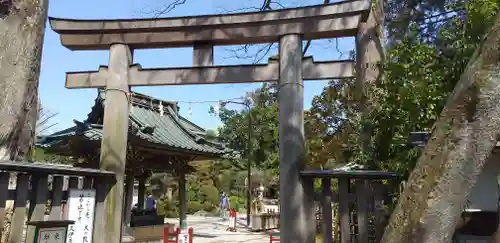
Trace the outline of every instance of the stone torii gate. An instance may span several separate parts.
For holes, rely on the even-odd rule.
[[[374,45],[373,23],[368,23],[371,5],[370,0],[353,0],[330,4],[263,12],[156,19],[84,20],[50,18],[50,25],[55,32],[59,33],[62,45],[72,50],[110,50],[109,66],[101,66],[98,71],[68,72],[66,78],[66,88],[103,88],[107,90],[100,164],[101,168],[115,172],[117,181],[105,198],[106,215],[102,226],[96,227],[95,243],[117,243],[121,242],[123,188],[129,112],[128,95],[130,86],[146,86],[259,82],[277,81],[279,85],[279,118],[280,200],[281,214],[280,219],[281,241],[288,243],[315,242],[315,215],[313,201],[313,181],[299,176],[304,165],[305,147],[303,121],[303,80],[321,80],[355,78],[355,64],[353,60],[316,62],[310,57],[303,58],[302,47],[303,40],[357,36],[358,64],[357,80],[363,80],[370,76],[366,63],[379,61],[377,55],[367,56]],[[227,66],[214,66],[213,61],[213,47],[217,45],[232,45],[279,42],[279,61],[271,61],[267,64]],[[174,47],[194,47],[193,66],[178,68],[144,69],[132,62],[133,50],[142,49]]]

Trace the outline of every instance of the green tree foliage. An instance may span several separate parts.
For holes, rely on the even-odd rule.
[[[491,24],[496,13],[498,4],[498,0],[476,0],[472,1],[452,0],[428,1],[405,1],[397,0],[388,2],[386,9],[388,17],[387,25],[390,35],[386,61],[383,65],[384,77],[380,83],[369,84],[367,88],[372,102],[370,115],[362,119],[357,104],[353,80],[332,80],[321,94],[314,98],[311,109],[305,113],[305,127],[308,151],[307,165],[312,168],[331,168],[336,165],[351,162],[362,162],[359,134],[362,122],[369,122],[373,129],[371,140],[372,152],[367,159],[375,161],[378,169],[394,171],[407,175],[414,165],[420,150],[408,146],[408,135],[414,131],[429,131],[440,113],[449,94],[450,94],[482,37]],[[278,163],[278,135],[276,93],[270,84],[255,92],[265,94],[255,100],[250,113],[255,117],[252,129],[255,135],[252,141],[254,149],[252,157],[257,167],[276,171]],[[240,155],[240,167],[244,166],[244,160],[247,150],[248,112],[223,108],[220,114],[223,125],[219,131],[220,136]],[[263,128],[260,124],[267,124]]]
[[[74,163],[74,158],[69,156],[62,156],[51,153],[47,153],[43,148],[39,148],[35,147],[33,150],[32,157],[32,161],[37,162],[49,163],[64,164],[70,164]]]
[[[310,168],[323,169],[330,169],[336,166],[351,162],[355,158],[354,154],[361,149],[357,132],[360,128],[359,119],[356,104],[353,94],[354,89],[353,80],[336,80],[329,83],[320,95],[313,98],[312,105],[310,109],[305,113],[305,133],[308,152],[307,163]]]
[[[278,163],[278,111],[276,90],[272,84],[266,84],[247,97],[251,102],[251,106],[249,110],[244,108],[241,110],[229,109],[230,103],[222,106],[218,114],[223,124],[219,129],[219,138],[226,143],[231,150],[235,151],[231,158],[235,167],[239,169],[244,169],[247,165],[247,159],[249,156],[248,145],[249,141],[252,143],[251,160],[253,166],[265,170],[269,169],[276,171]],[[250,115],[251,119],[252,138],[248,139],[249,123]]]
[[[491,24],[497,9],[498,1],[488,0],[475,0],[477,1],[445,3],[416,1],[427,17],[428,11],[435,10],[439,13],[446,12],[450,15],[445,19],[425,26],[410,24],[411,28],[388,49],[387,61],[384,65],[384,79],[379,83],[372,84],[368,86],[372,111],[368,118],[373,128],[372,141],[373,153],[369,158],[376,161],[378,169],[396,171],[407,175],[414,165],[419,151],[408,146],[408,134],[414,131],[429,131],[440,113],[448,96],[454,87],[485,31]],[[351,81],[332,81],[319,96],[314,98],[312,107],[306,116],[308,120],[306,126],[310,151],[309,163],[323,165],[330,157],[336,163],[344,163],[359,160],[359,144],[358,139],[360,120],[354,97],[355,90]],[[435,29],[432,39],[422,38],[430,33],[428,29]],[[421,17],[411,15],[414,23]],[[398,25],[388,25],[393,28]]]

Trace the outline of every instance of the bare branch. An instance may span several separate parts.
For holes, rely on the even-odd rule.
[[[312,40],[308,40],[304,48],[303,52],[303,56],[305,56],[311,44]],[[330,0],[324,0],[323,4],[326,4],[330,3]],[[336,40],[338,40],[337,37]]]
[[[284,6],[280,3],[276,1],[270,1],[270,4],[275,4],[279,6],[281,8],[285,8],[285,6]]]
[[[338,57],[339,59],[343,57],[345,54],[345,52],[344,52],[340,49],[339,40],[338,38],[334,38],[336,39],[332,39],[328,40],[329,44],[332,44],[335,46],[335,50],[339,53],[339,57]],[[329,46],[331,45],[327,45]]]
[[[256,53],[249,54],[249,50],[250,50],[249,46],[254,46],[250,44],[245,45],[243,48],[229,49],[225,49],[229,52],[233,54],[229,57],[234,57],[240,59],[248,59],[252,58],[254,63],[260,62],[271,50],[275,43],[271,43],[261,47]],[[264,11],[273,10],[272,4],[276,5],[280,8],[284,8],[286,7],[279,2],[280,1],[264,0],[261,6],[260,11]],[[307,55],[306,54],[311,45],[311,40],[306,42],[303,52],[303,55]],[[330,0],[323,0],[323,4],[327,4],[330,3]],[[337,42],[337,52],[338,50],[338,39]],[[339,51],[342,57],[343,53]],[[235,11],[229,11],[226,13],[233,12]],[[241,51],[244,54],[240,54]]]
[[[40,105],[38,109],[37,120],[35,130],[35,135],[37,136],[41,135],[47,131],[51,128],[58,124],[57,122],[50,122],[59,114],[56,112],[52,112],[46,109],[45,109]]]
[[[252,63],[258,63],[265,59],[268,55],[274,48],[276,43],[271,43],[263,45],[247,44],[240,47],[236,47],[226,48],[224,49],[231,54],[226,58],[248,59],[252,60]],[[260,7],[244,7],[236,9],[228,9],[223,7],[219,7],[222,13],[230,13],[250,11],[268,11],[273,10],[277,8],[286,8],[279,0],[263,0],[263,1]],[[149,15],[153,15],[153,17],[161,17],[175,9],[178,6],[186,3],[188,0],[171,0],[168,4],[164,5],[159,8],[154,8],[149,11],[143,11],[144,14]],[[304,46],[303,55],[307,55],[306,54],[310,47],[312,42],[310,39]],[[336,48],[339,53],[341,53],[340,58],[345,54],[338,49],[338,40],[336,40]],[[322,0],[323,4],[327,4],[330,3],[330,0]]]
[[[271,0],[264,0],[264,1],[261,8],[260,7],[260,11],[271,10],[272,10],[271,6],[270,6],[272,2]]]
[[[170,12],[176,8],[178,6],[186,3],[188,1],[186,0],[174,0],[168,4],[164,5],[161,7],[157,9],[158,8],[151,9],[148,11],[144,11],[144,8],[143,10],[143,14],[148,15],[153,15],[153,18],[156,18],[161,17],[166,14]]]
[[[252,10],[256,11],[260,11],[260,8],[254,7],[246,7],[235,9],[230,10],[223,7],[219,7],[217,8],[221,10],[220,12],[225,13],[235,13],[239,12],[252,11]]]

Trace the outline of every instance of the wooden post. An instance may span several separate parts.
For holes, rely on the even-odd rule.
[[[302,183],[304,194],[304,201],[303,205],[304,209],[304,214],[306,215],[306,219],[303,223],[307,225],[305,229],[307,231],[307,242],[315,242],[316,230],[316,211],[315,202],[314,181],[314,177],[302,177]]]
[[[139,183],[138,192],[138,209],[144,209],[145,207],[145,199],[146,189],[145,185],[146,179],[147,178],[145,174],[138,178]]]
[[[93,178],[91,177],[85,177],[84,176],[83,181],[82,189],[91,189],[92,187],[93,182]]]
[[[323,178],[322,180],[323,198],[322,196],[323,222],[323,238],[324,243],[332,243],[333,241],[333,237],[332,227],[333,223],[332,206],[332,193],[331,182],[332,178],[328,177],[329,178]]]
[[[308,215],[309,209],[304,208],[310,204],[305,201],[306,197],[300,176],[300,171],[304,166],[305,148],[303,116],[304,109],[303,100],[302,57],[302,40],[300,35],[294,34],[290,34],[281,37],[280,42],[279,59],[280,63],[279,92],[279,154],[280,162],[279,166],[280,176],[280,221],[281,241],[289,243],[305,243],[314,242],[315,234],[315,228],[309,223],[314,221],[315,214]]]
[[[134,183],[134,176],[130,174],[126,176],[126,188],[125,192],[124,209],[123,211],[124,223],[125,226],[129,226],[131,218],[131,213],[133,197]]]
[[[103,177],[96,177],[95,180],[94,187],[96,190],[96,195],[95,202],[96,200],[94,215],[94,230],[92,238],[92,243],[106,243],[106,237],[104,237],[107,233],[105,226],[106,226],[108,219],[104,216],[102,216],[106,214],[105,200],[109,194],[110,186],[115,183],[114,179],[111,179]]]
[[[44,220],[46,201],[47,201],[48,187],[48,174],[32,174],[31,179],[31,190],[32,190],[29,201],[28,221],[42,221]],[[31,226],[33,227],[28,227],[27,232],[26,239],[29,240],[34,239],[35,231],[35,227]]]
[[[375,238],[376,242],[380,242],[381,239],[387,222],[385,221],[386,214],[384,206],[384,188],[382,183],[380,182],[375,182],[373,186],[374,195],[373,202],[375,214],[375,218],[374,222],[375,226]]]
[[[10,174],[7,172],[0,172],[0,228],[3,229],[4,227],[6,208],[6,203],[8,199],[8,194]],[[3,230],[0,230],[0,239],[1,241],[2,237]]]
[[[179,226],[183,226],[184,225],[182,224],[186,222],[187,206],[186,184],[185,177],[185,173],[182,169],[179,172],[179,183],[178,187],[179,205]]]
[[[350,184],[349,182],[349,178],[341,177],[338,181],[339,201],[339,205],[340,227],[340,233],[341,243],[350,243],[351,241],[350,219],[349,204],[349,188]]]
[[[207,43],[204,44],[200,43],[196,43],[193,47],[193,65],[194,67],[201,66],[213,66],[213,61],[214,57],[213,52],[213,44]]]
[[[358,232],[357,238],[358,242],[368,242],[368,201],[372,196],[368,189],[368,180],[362,179],[356,179],[356,196],[357,200],[356,204],[357,208],[356,208]]]
[[[68,185],[68,196],[69,194],[70,189],[79,189],[78,186],[78,181],[79,181],[78,177],[73,176],[69,178]],[[69,201],[69,198],[68,199]]]
[[[29,175],[24,173],[17,173],[16,192],[16,197],[14,205],[14,209],[11,221],[10,231],[9,238],[7,242],[12,243],[18,243],[22,242],[23,230],[25,221],[26,211],[26,206],[28,197],[29,185]]]
[[[62,219],[62,215],[63,209],[62,209],[63,187],[63,176],[55,176],[53,177],[52,186],[52,194],[51,209],[50,213],[49,220],[60,220]]]
[[[100,166],[101,168],[115,173],[116,183],[112,185],[105,199],[104,205],[105,209],[105,214],[97,217],[105,217],[104,226],[106,234],[103,237],[106,243],[121,243],[122,217],[122,213],[124,189],[124,183],[129,116],[128,92],[129,92],[128,80],[129,67],[132,62],[132,56],[131,51],[127,45],[121,44],[113,44],[110,49],[110,53],[104,110],[103,133],[100,157]]]

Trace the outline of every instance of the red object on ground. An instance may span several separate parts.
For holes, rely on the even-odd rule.
[[[164,229],[164,239],[163,243],[177,243],[179,242],[179,238],[181,234],[181,230],[182,229],[178,228],[173,232],[170,232],[167,226]],[[188,243],[193,243],[193,228],[189,227],[187,233],[188,231]]]
[[[164,239],[163,243],[177,243],[178,241],[179,236],[180,232],[180,228],[177,228],[174,232],[170,232],[168,226],[165,226],[164,229]],[[173,239],[170,239],[170,237],[173,237]]]
[[[278,243],[280,242],[280,238],[278,234],[278,236],[273,236],[273,232],[271,232],[269,233],[270,237],[270,243]]]
[[[188,231],[189,239],[189,243],[193,243],[193,228],[189,228]]]
[[[229,231],[236,232],[236,216],[237,214],[235,209],[230,209],[229,212],[229,224],[227,229],[225,230]]]

